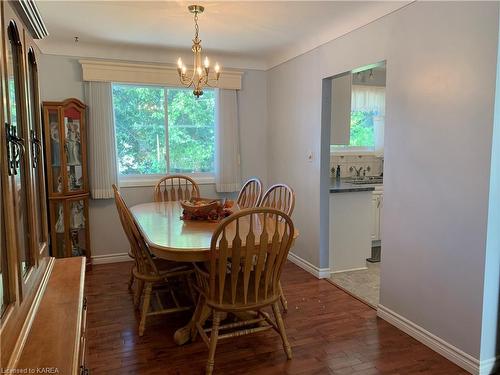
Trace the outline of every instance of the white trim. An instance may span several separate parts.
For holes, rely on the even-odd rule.
[[[377,315],[386,321],[409,335],[467,371],[475,375],[480,375],[480,361],[456,347],[400,315],[388,308],[380,304],[379,303],[377,310]]]
[[[103,264],[114,263],[132,261],[132,260],[128,254],[129,253],[115,253],[117,254],[112,254],[98,255],[92,256],[92,263],[93,265],[98,264]]]
[[[119,178],[119,186],[124,188],[135,187],[154,187],[160,178],[164,177],[165,175],[150,176],[146,175],[134,176],[135,177],[120,175]],[[188,174],[198,185],[204,185],[215,184],[215,178],[213,175],[207,176],[195,176]]]
[[[308,272],[314,276],[319,279],[329,278],[330,274],[330,268],[319,268],[315,266],[309,262],[301,258],[295,254],[290,251],[288,255],[288,260],[289,260],[296,265]]]
[[[81,59],[79,62],[82,68],[83,81],[96,81],[147,84],[154,84],[180,86],[178,73],[176,66],[169,64],[161,64],[155,63],[149,64],[145,64],[129,62],[119,62],[107,60],[89,60]],[[243,72],[224,70],[221,75],[217,84],[218,88],[227,89],[240,90]]]
[[[358,271],[365,270],[369,268],[367,267],[359,267],[361,268],[356,268],[341,270],[333,271],[332,270],[330,274],[335,274],[347,272]]]
[[[330,150],[330,155],[333,156],[341,156],[345,155],[350,156],[354,156],[352,155],[359,156],[357,155],[363,156],[384,157],[380,155],[374,150],[365,150],[358,148],[340,148],[335,150]]]
[[[500,355],[496,355],[498,356],[485,360],[480,361],[480,365],[479,374],[481,375],[488,375],[493,374],[494,370],[498,371],[498,369],[500,366]]]

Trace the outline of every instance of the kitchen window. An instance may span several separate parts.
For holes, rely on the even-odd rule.
[[[350,124],[350,138],[349,145],[331,145],[331,151],[357,151],[376,152],[383,149],[383,135],[385,115],[385,87],[358,85],[353,84],[352,87]]]
[[[197,99],[190,89],[145,85],[113,84],[112,91],[118,166],[121,179],[130,180],[147,177],[155,178],[170,173],[188,174],[200,177],[212,177],[214,172],[215,144],[215,124],[216,94],[215,90],[204,90],[203,96]]]

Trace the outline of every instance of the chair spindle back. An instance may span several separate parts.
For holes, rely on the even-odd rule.
[[[218,305],[238,306],[253,305],[279,298],[279,278],[293,240],[294,228],[293,222],[287,214],[278,210],[269,208],[250,208],[239,211],[221,222],[212,236],[210,258],[209,283],[209,300]]]
[[[155,185],[154,192],[154,202],[160,202],[171,201],[188,200],[193,197],[199,197],[200,193],[198,185],[191,177],[182,175],[171,175],[164,177]]]
[[[241,189],[238,196],[237,201],[238,206],[242,209],[247,208],[257,207],[262,197],[262,183],[259,178],[254,177],[245,182],[245,183]]]
[[[145,242],[136,225],[131,213],[116,186],[113,183],[115,202],[122,226],[131,247],[132,255],[133,253],[137,272],[146,276],[150,275],[155,276],[159,274],[159,273]]]
[[[284,212],[288,215],[291,216],[293,212],[295,203],[295,194],[292,188],[285,184],[275,184],[270,187],[264,194],[260,202],[259,206],[273,208]]]

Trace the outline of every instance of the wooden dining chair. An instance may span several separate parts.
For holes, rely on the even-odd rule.
[[[262,183],[259,178],[253,177],[245,182],[238,195],[237,202],[238,205],[241,209],[254,207],[258,206],[259,203],[262,196]]]
[[[259,204],[260,207],[265,207],[274,208],[282,211],[291,216],[293,212],[295,204],[295,194],[292,188],[285,184],[274,184],[265,192]]]
[[[292,188],[285,184],[275,184],[268,188],[260,202],[259,207],[268,207],[277,209],[282,211],[291,216],[293,212],[295,204],[295,194]],[[280,296],[280,300],[282,305],[285,312],[288,310],[287,301],[281,286],[281,283],[279,283]]]
[[[132,270],[134,278],[137,282],[137,288],[134,298],[134,306],[138,307],[143,297],[140,313],[139,336],[143,335],[145,328],[147,316],[165,314],[189,310],[192,306],[182,306],[179,302],[171,282],[182,277],[191,293],[191,297],[194,298],[194,290],[191,290],[192,286],[190,277],[193,273],[191,266],[183,263],[171,262],[153,258],[149,251],[145,242],[137,227],[133,218],[117,187],[113,185],[116,206],[118,211],[121,223],[130,245],[135,263]],[[175,306],[173,307],[165,307],[156,288],[161,286],[166,288]],[[152,296],[155,291],[157,309],[153,310]]]
[[[209,354],[206,366],[206,374],[212,374],[214,367],[214,357],[218,340],[240,336],[244,334],[254,333],[272,328],[278,332],[281,337],[283,346],[288,359],[292,358],[291,346],[288,341],[278,302],[280,296],[278,286],[283,266],[293,240],[294,230],[293,222],[287,214],[279,210],[267,208],[249,208],[240,211],[228,217],[219,224],[211,239],[210,260],[206,265],[196,263],[197,288],[200,293],[196,310],[193,318],[196,323],[196,329],[209,348]],[[211,309],[213,314],[212,327],[207,329],[202,328],[203,321],[202,312]],[[228,312],[240,317],[246,313],[246,319],[221,325],[221,321]],[[262,309],[271,305],[274,315],[274,320]]]
[[[170,175],[160,179],[154,189],[154,201],[157,202],[188,200],[192,197],[199,197],[200,195],[199,187],[195,181],[191,177],[182,175]]]

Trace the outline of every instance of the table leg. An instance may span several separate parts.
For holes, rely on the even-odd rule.
[[[203,304],[199,302],[197,305],[192,317],[188,324],[178,329],[174,334],[174,342],[179,346],[183,345],[189,341],[194,341],[197,333],[196,322],[200,321],[202,327],[206,321],[210,316],[212,312],[210,308],[204,303]],[[200,300],[202,298],[200,295]]]

